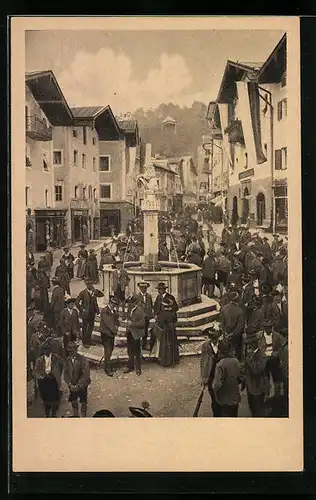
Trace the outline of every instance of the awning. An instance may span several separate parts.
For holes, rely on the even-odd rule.
[[[220,195],[216,197],[211,200],[210,200],[216,207],[221,206],[223,205],[226,199],[226,197]]]

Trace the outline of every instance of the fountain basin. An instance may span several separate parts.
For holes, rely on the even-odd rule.
[[[159,282],[164,282],[168,287],[168,292],[174,296],[178,303],[179,307],[182,307],[201,302],[201,268],[194,264],[186,263],[180,263],[165,261],[159,261],[161,271],[146,271],[142,270],[142,262],[125,262],[124,267],[128,273],[130,280],[128,288],[129,293],[138,293],[140,288],[136,285],[141,281],[147,281],[150,285],[148,291],[152,296],[154,301],[157,295],[157,287]],[[109,267],[103,269],[103,289],[108,298],[109,291],[112,291],[112,275],[115,270]]]

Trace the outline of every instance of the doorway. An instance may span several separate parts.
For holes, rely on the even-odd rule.
[[[113,229],[117,234],[120,230],[120,211],[118,210],[112,211],[104,210],[100,210],[100,237],[107,237],[112,235]]]
[[[263,224],[263,222],[266,217],[265,201],[265,197],[263,193],[259,193],[257,196],[257,224],[258,226],[262,226]]]
[[[242,223],[246,225],[247,221],[249,214],[249,199],[246,197],[249,197],[249,191],[247,187],[244,189],[243,196],[243,200],[242,219]]]
[[[74,216],[74,240],[76,241],[80,241],[81,239],[81,216]]]
[[[36,251],[45,251],[47,247],[46,242],[46,229],[45,220],[43,219],[37,219],[36,222]]]

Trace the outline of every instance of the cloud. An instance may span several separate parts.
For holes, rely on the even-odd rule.
[[[148,72],[144,79],[138,79],[133,73],[132,61],[124,52],[116,52],[108,48],[103,48],[94,54],[82,51],[77,53],[69,68],[58,75],[59,83],[70,106],[77,106],[110,105],[115,113],[132,112],[139,107],[146,109],[157,107],[161,102],[173,102],[181,106],[191,105],[194,100],[208,101],[207,92],[192,93],[191,88],[194,83],[193,78],[182,55],[162,53],[155,67],[148,68]]]

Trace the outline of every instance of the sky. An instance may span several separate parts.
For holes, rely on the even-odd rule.
[[[64,31],[43,31],[27,31],[25,49],[26,71],[53,70],[67,101],[71,107],[78,106],[99,106],[110,105],[115,114],[133,113],[139,106],[145,110],[156,107],[162,102],[167,103],[172,102],[181,106],[190,106],[195,100],[207,103],[216,98],[227,60],[246,62],[264,62],[283,35],[282,31],[245,30],[231,31],[218,30],[186,31],[106,31],[88,30],[82,31],[74,30]]]

